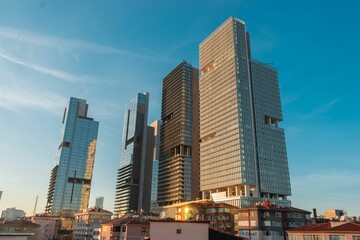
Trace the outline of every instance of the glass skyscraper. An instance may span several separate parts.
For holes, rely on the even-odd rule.
[[[151,179],[154,136],[154,128],[147,126],[149,98],[149,93],[139,93],[126,105],[125,109],[123,127],[120,162],[120,166],[118,170],[116,187],[115,206],[114,213],[119,216],[128,212],[133,211],[137,212],[150,210],[151,186]]]
[[[93,168],[94,164],[97,138],[99,122],[95,121],[91,118],[87,116],[88,109],[88,105],[85,100],[71,97],[69,107],[65,109],[62,124],[62,137],[58,146],[58,150],[56,160],[56,164],[51,173],[50,181],[45,212],[57,215],[65,211],[75,212],[88,208]]]
[[[185,201],[194,200],[199,197],[199,107],[198,103],[199,89],[199,74],[198,69],[194,68],[190,63],[184,61],[177,66],[163,79],[162,98],[162,110],[161,115],[162,119],[160,143],[159,168],[158,189],[158,202],[159,206],[164,206]]]
[[[154,140],[153,159],[152,176],[151,197],[151,204],[150,209],[152,212],[154,208],[157,207],[157,197],[158,181],[159,161],[159,156],[160,140],[160,136],[161,120],[157,120],[150,124],[150,126],[154,128]]]
[[[266,198],[271,202],[283,206],[289,206],[291,202],[287,198],[291,193],[288,165],[285,141],[284,131],[280,126],[282,115],[277,73],[276,69],[266,64],[261,63],[251,58],[249,36],[243,21],[234,17],[230,17],[200,44],[200,184],[203,199],[212,197],[215,201],[222,201],[240,207],[252,205]]]

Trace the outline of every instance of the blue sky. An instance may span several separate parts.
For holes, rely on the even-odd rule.
[[[94,205],[95,196],[105,196],[105,209],[113,210],[116,174],[119,163],[123,110],[128,100],[138,92],[149,91],[150,95],[149,123],[160,117],[162,79],[183,59],[198,67],[198,44],[231,15],[245,20],[251,39],[252,54],[255,59],[271,64],[278,69],[283,109],[284,120],[280,125],[285,128],[290,171],[293,206],[309,210],[316,207],[321,214],[326,209],[346,209],[350,215],[359,216],[360,182],[360,117],[358,92],[360,85],[360,18],[358,11],[360,4],[356,1],[260,1],[240,0],[174,1],[109,1],[40,1],[0,0],[0,190],[4,191],[0,204],[0,210],[10,207],[16,207],[32,213],[36,197],[39,194],[37,213],[44,210],[50,173],[53,166],[58,142],[60,137],[61,115],[71,96],[87,99],[90,107],[89,115],[100,122],[98,141],[90,205]]]

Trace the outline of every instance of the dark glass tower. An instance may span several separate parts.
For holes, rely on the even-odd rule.
[[[75,212],[88,207],[90,192],[92,175],[95,157],[96,145],[99,122],[95,121],[87,116],[88,106],[85,100],[71,97],[69,107],[65,109],[63,117],[62,136],[61,141],[58,147],[58,153],[56,159],[56,166],[52,169],[45,212],[57,215],[65,211]]]
[[[149,93],[139,93],[127,104],[125,108],[120,163],[120,168],[118,169],[115,202],[115,207],[114,211],[115,215],[122,215],[130,211],[140,212],[141,211],[149,211],[150,207],[151,188],[152,159],[154,139],[154,128],[147,126],[149,97]]]
[[[183,61],[163,79],[162,100],[162,111],[161,113],[162,119],[160,143],[159,168],[158,191],[158,202],[159,206],[163,206],[185,201],[193,200],[199,197],[199,109],[198,105],[199,85],[198,69],[192,67],[190,63]]]

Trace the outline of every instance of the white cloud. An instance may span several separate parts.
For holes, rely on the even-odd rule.
[[[14,41],[35,46],[45,47],[52,48],[56,48],[62,51],[70,51],[77,50],[101,54],[115,54],[123,56],[128,57],[139,59],[145,59],[149,60],[155,57],[151,54],[146,54],[133,52],[102,45],[86,41],[76,40],[51,36],[47,35],[18,29],[4,26],[0,26],[0,38],[5,38]],[[156,60],[168,59],[163,57],[159,56],[155,56]]]
[[[58,115],[59,111],[58,110],[64,107],[66,102],[65,97],[63,97],[51,92],[47,92],[31,89],[33,90],[27,89],[29,90],[22,89],[15,87],[6,87],[0,86],[0,107],[12,111],[19,111],[20,108],[28,108],[33,109],[44,110],[53,114]]]
[[[68,81],[78,81],[80,82],[85,81],[85,77],[79,76],[78,76],[54,69],[49,68],[45,67],[35,64],[29,63],[11,56],[7,55],[0,51],[0,58],[1,58],[10,62],[23,66],[32,70],[40,73],[45,74],[61,79]]]

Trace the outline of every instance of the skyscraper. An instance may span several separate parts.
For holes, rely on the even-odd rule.
[[[94,164],[97,138],[99,122],[95,121],[91,118],[87,116],[88,109],[88,105],[85,100],[71,97],[69,107],[65,109],[62,122],[62,137],[58,147],[58,151],[56,159],[56,163],[51,173],[50,181],[45,212],[55,214],[61,214],[62,211],[73,211],[75,212],[88,207],[93,169]]]
[[[158,181],[159,161],[159,154],[160,142],[160,138],[161,120],[157,120],[150,124],[150,126],[154,128],[154,140],[153,159],[152,176],[151,197],[151,208],[150,210],[152,211],[154,207],[157,207],[157,197]]]
[[[95,203],[95,207],[99,208],[103,208],[104,198],[105,197],[100,196],[98,197],[96,197]]]
[[[199,129],[198,124],[199,120],[198,99],[199,84],[198,69],[192,67],[190,63],[183,61],[163,79],[162,98],[162,111],[161,113],[162,121],[160,143],[159,168],[158,189],[158,202],[159,206],[171,205],[171,204],[195,199],[199,197]]]
[[[123,130],[121,149],[120,166],[118,170],[117,178],[115,202],[115,207],[114,211],[115,215],[119,215],[124,214],[130,211],[149,211],[150,207],[152,160],[153,152],[154,129],[147,126],[149,97],[149,93],[140,93],[130,100],[130,101],[125,108]]]
[[[216,201],[224,201],[230,204],[241,207],[252,205],[266,198],[271,202],[283,206],[290,206],[290,201],[286,199],[291,193],[284,131],[279,125],[282,120],[282,114],[277,74],[276,69],[255,60],[251,59],[249,35],[246,31],[245,24],[242,20],[230,17],[200,44],[200,189],[204,198],[212,197]]]

